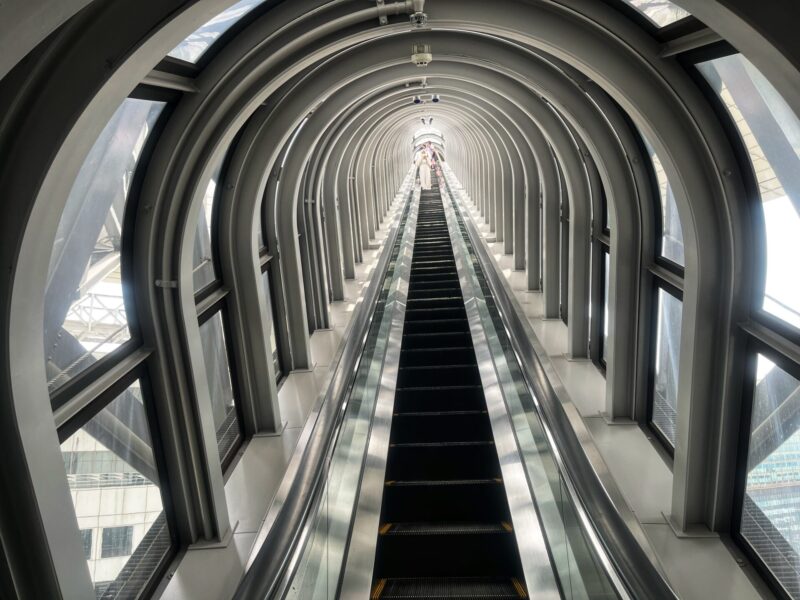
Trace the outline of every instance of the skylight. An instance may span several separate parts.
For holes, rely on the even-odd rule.
[[[216,16],[190,35],[167,55],[187,62],[196,63],[218,38],[232,26],[255,7],[263,2],[263,0],[241,0]]]
[[[692,15],[687,11],[677,6],[668,0],[624,0],[636,9],[655,25],[660,28]]]

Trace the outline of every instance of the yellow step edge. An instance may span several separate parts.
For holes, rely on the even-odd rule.
[[[516,578],[512,578],[512,582],[516,591],[520,598],[527,599],[528,595],[525,586]]]
[[[378,600],[380,597],[386,584],[387,579],[380,579],[374,586],[371,595],[371,600]]]
[[[380,527],[379,532],[382,535],[388,533],[391,528],[393,524],[391,523],[385,523]]]

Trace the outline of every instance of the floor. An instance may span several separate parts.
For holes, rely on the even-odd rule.
[[[225,485],[230,520],[235,530],[229,543],[222,547],[188,549],[175,570],[167,576],[169,580],[161,596],[165,600],[224,600],[232,597],[241,578],[257,537],[295,449],[303,427],[312,408],[327,387],[329,367],[346,334],[348,324],[363,298],[363,291],[369,284],[388,233],[388,227],[394,220],[402,204],[397,198],[371,244],[375,247],[364,251],[362,263],[356,265],[355,279],[345,281],[345,300],[330,304],[331,329],[314,331],[310,339],[313,368],[305,371],[293,371],[282,382],[278,394],[281,417],[286,427],[279,436],[256,436],[248,444]]]
[[[610,424],[600,415],[605,406],[605,378],[590,360],[567,359],[567,327],[560,319],[544,319],[541,292],[527,291],[525,271],[514,271],[512,256],[504,254],[502,243],[493,241],[495,236],[474,205],[468,201],[468,209],[499,269],[508,280],[524,312],[567,394],[581,416],[622,495],[642,527],[656,557],[679,597],[684,600],[724,599],[729,600],[752,600],[769,596],[761,584],[756,589],[746,571],[747,566],[739,566],[738,559],[720,538],[678,538],[665,518],[671,511],[672,472],[645,432],[636,424]]]

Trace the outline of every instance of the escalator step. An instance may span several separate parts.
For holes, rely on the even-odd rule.
[[[384,599],[388,600],[405,599],[451,600],[460,599],[527,599],[528,595],[523,584],[515,578],[481,578],[456,577],[452,578],[403,578],[381,579],[374,585],[371,597],[373,600]]]
[[[465,315],[463,318],[439,319],[432,319],[424,321],[406,321],[404,325],[404,334],[423,333],[448,333],[469,332],[469,323]]]
[[[407,321],[422,321],[448,319],[452,319],[457,318],[462,319],[466,318],[466,311],[462,302],[461,306],[449,307],[417,308],[407,308],[405,317]]]
[[[391,523],[383,524],[380,529],[381,535],[473,535],[492,533],[509,533],[513,531],[512,527],[509,522],[491,523],[444,523],[440,522],[426,523]]]
[[[401,350],[400,367],[415,366],[432,366],[474,363],[475,359],[474,351],[472,347],[439,347],[435,348],[422,348]]]
[[[411,385],[424,386],[477,385],[481,384],[480,373],[475,363],[463,365],[402,366],[399,370],[396,384],[398,388],[403,388]]]

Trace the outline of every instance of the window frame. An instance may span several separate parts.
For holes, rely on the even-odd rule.
[[[655,400],[656,358],[658,353],[659,297],[659,292],[662,291],[680,302],[683,311],[683,290],[666,279],[659,277],[656,270],[651,270],[652,277],[650,318],[648,338],[649,342],[647,368],[647,388],[646,407],[643,424],[647,431],[653,434],[670,459],[674,461],[675,448],[660,429],[653,423],[653,415]]]
[[[276,291],[272,269],[273,257],[268,251],[266,247],[262,247],[259,253],[260,257],[260,275],[267,274],[270,296],[267,300],[269,303],[269,316],[271,319],[271,326],[275,335],[276,347],[276,351],[273,355],[273,363],[276,385],[280,386],[286,378],[285,359],[283,351],[284,346],[281,329],[279,326],[279,320],[276,304],[276,299],[275,295]]]
[[[664,26],[660,27],[652,21],[642,12],[624,0],[601,0],[601,1],[627,16],[643,29],[649,33],[660,42],[664,43],[704,29],[705,25],[692,14]]]
[[[170,538],[170,548],[161,556],[157,565],[150,573],[148,579],[138,593],[143,597],[148,597],[160,583],[174,559],[178,556],[180,546],[178,528],[172,494],[169,485],[169,476],[155,403],[146,365],[146,359],[152,355],[151,351],[146,351],[141,361],[128,371],[102,387],[101,391],[81,409],[57,428],[59,446],[108,406],[123,392],[135,382],[139,382],[144,408],[158,480],[157,484]],[[91,560],[101,560],[100,556]]]
[[[227,478],[230,474],[237,461],[235,459],[246,443],[249,438],[245,424],[244,413],[242,403],[240,374],[236,367],[235,352],[232,341],[231,330],[227,304],[229,296],[228,290],[220,285],[215,296],[207,296],[205,307],[198,303],[197,310],[198,329],[219,314],[222,325],[222,332],[228,364],[228,370],[231,381],[231,388],[234,407],[240,431],[240,435],[237,441],[220,460],[223,476]],[[207,368],[204,361],[203,370]],[[202,375],[206,377],[205,371]]]
[[[183,71],[192,70],[199,74],[226,46],[246,28],[267,11],[279,4],[283,0],[263,0],[235,22],[208,46],[195,63],[166,54],[159,67],[163,64],[169,65],[168,68]],[[218,13],[214,18],[235,4],[238,0],[231,0],[230,4]],[[195,34],[195,28],[189,35]]]
[[[605,259],[608,255],[609,267],[611,263],[610,232],[605,231],[593,237],[592,271],[595,275],[592,279],[592,318],[590,334],[590,359],[605,378],[608,366],[604,356],[604,352],[606,344],[604,340],[604,331],[606,324],[605,311],[606,307],[605,296],[605,286],[609,275],[605,265]],[[609,294],[609,301],[608,310],[611,310]],[[611,337],[611,331],[609,331],[609,341]]]
[[[748,216],[752,224],[750,231],[753,241],[753,261],[759,271],[767,269],[767,234],[759,183],[754,171],[751,158],[739,131],[727,109],[696,66],[700,63],[735,55],[742,54],[727,42],[720,42],[679,56],[681,62],[713,108],[724,130],[735,157],[748,199]],[[751,300],[750,317],[795,344],[800,345],[800,327],[794,326],[765,310],[763,306],[766,284],[766,274],[757,277],[753,283]]]
[[[744,376],[741,387],[739,419],[735,465],[730,529],[732,540],[777,597],[789,600],[790,596],[765,562],[741,533],[741,523],[747,479],[747,464],[749,456],[750,430],[755,399],[757,361],[759,353],[772,361],[775,365],[800,380],[800,352],[794,357],[786,353],[786,347],[800,347],[800,330],[767,312],[762,308],[766,283],[766,252],[767,234],[759,185],[748,150],[727,108],[697,67],[701,63],[742,53],[725,40],[678,55],[677,58],[715,112],[733,152],[742,179],[747,200],[747,212],[751,225],[754,276],[750,299],[749,321],[739,324],[737,331],[743,335],[745,348],[743,354]]]
[[[164,90],[154,93],[155,88],[138,87],[124,100],[131,99],[164,102],[163,107],[144,143],[134,169],[125,201],[120,233],[120,279],[122,283],[131,281],[135,262],[133,243],[135,217],[139,210],[143,181],[158,142],[181,94],[170,90]],[[142,335],[134,295],[126,292],[123,284],[122,302],[125,308],[129,337],[116,348],[50,391],[50,403],[54,413],[60,410],[82,390],[92,386],[128,360],[142,346]]]
[[[747,341],[745,364],[745,376],[742,387],[742,400],[739,426],[733,501],[730,526],[731,536],[736,544],[756,570],[765,580],[772,591],[783,600],[791,600],[791,596],[747,539],[741,534],[741,525],[748,474],[746,468],[749,457],[752,416],[755,402],[757,361],[759,353],[791,376],[800,380],[800,365],[766,342],[751,334]]]

